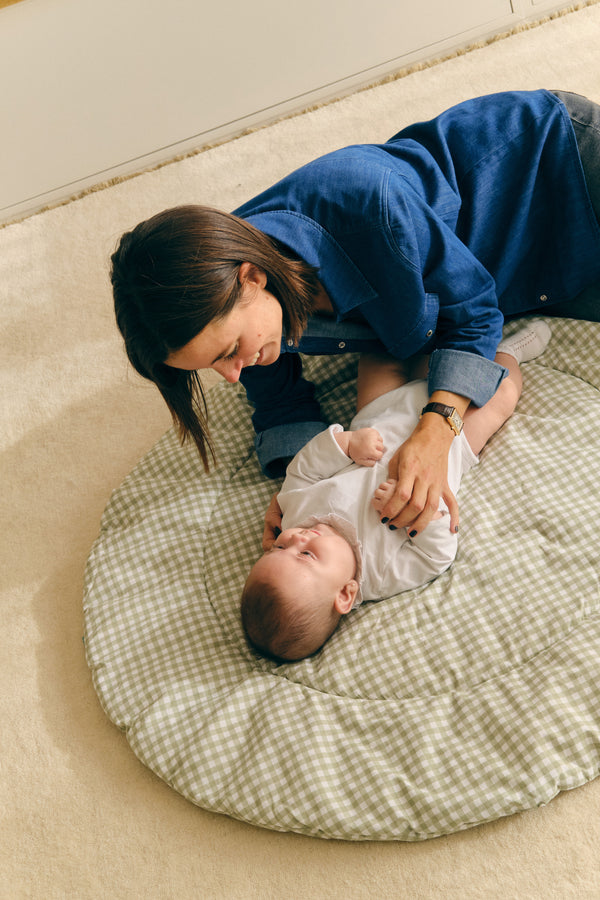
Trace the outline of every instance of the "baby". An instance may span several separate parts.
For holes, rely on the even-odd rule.
[[[365,600],[379,600],[429,582],[449,567],[457,552],[457,535],[450,531],[448,511],[443,500],[435,517],[423,532],[411,537],[404,528],[383,527],[379,514],[395,484],[387,478],[387,464],[393,452],[412,431],[429,397],[425,380],[415,380],[374,398],[357,413],[348,432],[336,423],[312,439],[291,461],[278,500],[283,515],[281,532],[269,550],[253,565],[242,593],[242,620],[247,637],[259,652],[279,660],[294,661],[314,654],[329,639],[342,617]],[[537,357],[549,342],[550,330],[544,322],[536,321],[499,345],[496,360],[509,371],[493,398],[482,408],[468,407],[462,430],[452,443],[448,466],[448,485],[456,494],[463,474],[478,462],[477,456],[487,441],[511,415],[520,396],[522,383],[519,363]]]

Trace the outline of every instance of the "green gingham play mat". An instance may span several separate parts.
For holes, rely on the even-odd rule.
[[[237,605],[247,570],[260,552],[263,512],[279,483],[262,478],[255,456],[249,406],[239,385],[218,385],[209,395],[209,412],[221,464],[210,476],[204,475],[194,446],[181,447],[170,430],[146,456],[111,497],[87,566],[84,604],[86,654],[104,712],[124,733],[138,758],[183,796],[202,807],[271,829],[348,840],[422,840],[546,803],[558,793],[594,779],[600,769],[600,635],[597,507],[600,473],[600,324],[550,320],[553,340],[542,357],[523,366],[524,391],[516,413],[484,450],[480,465],[465,476],[460,494],[461,526],[458,557],[451,569],[427,586],[353,611],[320,654],[301,663],[280,665],[257,656],[245,645]],[[356,356],[305,359],[329,418],[348,424],[355,399]]]

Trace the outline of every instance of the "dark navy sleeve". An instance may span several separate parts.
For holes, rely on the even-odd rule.
[[[242,370],[240,381],[245,388],[249,402],[254,406],[252,420],[256,433],[256,449],[261,468],[266,475],[273,478],[282,476],[289,461],[304,444],[327,426],[315,396],[315,386],[302,376],[302,361],[297,353],[282,353],[276,362],[269,366],[246,367]]]

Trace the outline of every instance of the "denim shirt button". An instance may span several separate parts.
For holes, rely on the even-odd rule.
[[[548,296],[546,294],[542,294],[539,299],[540,299],[541,302],[544,302],[548,300]]]
[[[339,350],[340,349],[344,349],[346,345],[347,344],[343,341],[340,341],[338,345]]]
[[[292,339],[288,339],[290,340],[287,340],[287,345],[288,347],[292,347],[294,343]]]
[[[432,331],[431,329],[427,331],[426,336],[428,338],[430,338],[433,334],[433,329]]]

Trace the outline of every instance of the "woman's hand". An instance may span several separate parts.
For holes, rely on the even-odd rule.
[[[411,537],[423,531],[438,511],[440,496],[445,501],[450,514],[450,531],[457,532],[459,523],[458,504],[447,483],[448,456],[454,434],[444,418],[436,414],[430,414],[421,419],[412,434],[399,448],[390,460],[388,468],[389,479],[396,479],[396,486],[392,496],[380,511],[381,520],[387,520],[384,524],[407,528]]]
[[[265,523],[262,542],[263,551],[269,550],[281,532],[282,513],[278,501],[278,494],[276,493],[272,498],[265,514]]]

